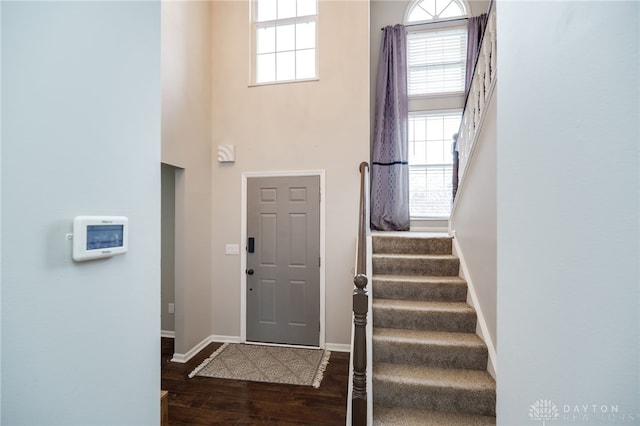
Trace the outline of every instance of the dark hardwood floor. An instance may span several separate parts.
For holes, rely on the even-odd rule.
[[[316,389],[312,387],[241,381],[200,377],[188,378],[188,374],[219,347],[221,343],[211,343],[186,364],[170,362],[173,352],[173,339],[162,338],[162,370],[161,381],[162,389],[169,391],[169,418],[171,426],[186,425],[339,425],[345,425],[349,362],[349,353],[332,352],[330,360],[320,387]]]

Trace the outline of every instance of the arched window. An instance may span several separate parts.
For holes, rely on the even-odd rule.
[[[414,23],[437,20],[448,19],[458,17],[463,17],[467,15],[466,7],[462,1],[456,0],[417,0],[408,7],[405,19],[405,23]]]

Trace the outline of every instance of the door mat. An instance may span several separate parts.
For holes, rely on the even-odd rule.
[[[225,343],[207,359],[189,374],[189,378],[196,376],[263,382],[319,387],[329,360],[331,352],[327,350],[317,349],[254,345]]]

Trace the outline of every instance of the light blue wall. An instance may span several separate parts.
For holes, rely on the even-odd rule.
[[[640,129],[640,33],[640,4],[636,2],[512,2],[498,2],[498,145],[497,149],[498,285],[498,425],[542,424],[529,417],[531,405],[540,400],[549,400],[558,409],[559,418],[545,424],[562,425],[638,424],[640,420],[640,246],[640,182],[639,151]],[[588,405],[585,413],[575,413],[575,406]],[[612,405],[618,410],[611,418]]]
[[[2,360],[2,423],[8,425],[30,424],[51,425],[159,425],[160,271],[160,2],[2,2],[2,157],[1,161],[2,205]],[[71,260],[71,243],[64,235],[72,230],[72,217],[81,214],[124,215],[130,217],[129,253],[106,260],[76,263]]]

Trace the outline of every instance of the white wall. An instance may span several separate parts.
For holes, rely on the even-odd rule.
[[[182,168],[176,172],[176,272],[175,353],[184,355],[211,334],[211,226],[211,24],[210,20],[211,4],[205,1],[162,1],[162,162]]]
[[[500,341],[498,376],[498,423],[502,425],[529,424],[530,405],[541,399],[550,400],[559,409],[558,425],[617,424],[637,424],[640,411],[640,296],[639,292],[640,192],[639,165],[640,115],[639,100],[640,5],[636,2],[500,2],[497,9],[498,61],[498,145],[497,149],[498,281],[498,334]],[[589,407],[586,418],[565,418],[565,406],[597,404],[596,415]],[[602,405],[619,408],[613,420],[598,418]]]
[[[250,43],[249,2],[214,1],[212,18],[214,63],[213,72],[213,149],[222,144],[236,144],[237,161],[234,165],[213,163],[213,245],[212,260],[214,275],[211,302],[213,306],[212,334],[222,336],[240,336],[240,285],[241,281],[240,256],[225,256],[225,243],[241,243],[241,176],[243,172],[307,170],[326,170],[326,186],[326,342],[336,344],[348,344],[350,336],[352,284],[358,209],[359,181],[358,165],[369,158],[369,124],[368,117],[369,99],[368,2],[363,0],[353,1],[321,1],[319,5],[319,81],[249,87]]]
[[[9,425],[29,424],[66,425],[150,425],[159,423],[160,370],[159,366],[160,228],[160,17],[159,2],[2,2],[2,167],[2,262],[2,423]],[[74,263],[71,258],[72,242],[64,237],[72,230],[72,217],[81,214],[126,215],[130,224],[130,249],[127,254],[104,260]]]
[[[455,205],[451,217],[451,229],[455,231],[456,240],[468,272],[467,279],[470,285],[470,293],[474,293],[477,299],[473,303],[479,315],[479,328],[482,321],[486,324],[486,329],[480,331],[486,343],[494,349],[497,344],[497,319],[496,234],[496,144],[497,114],[496,89],[485,106],[483,123],[471,159],[465,172],[462,184],[457,192]]]

